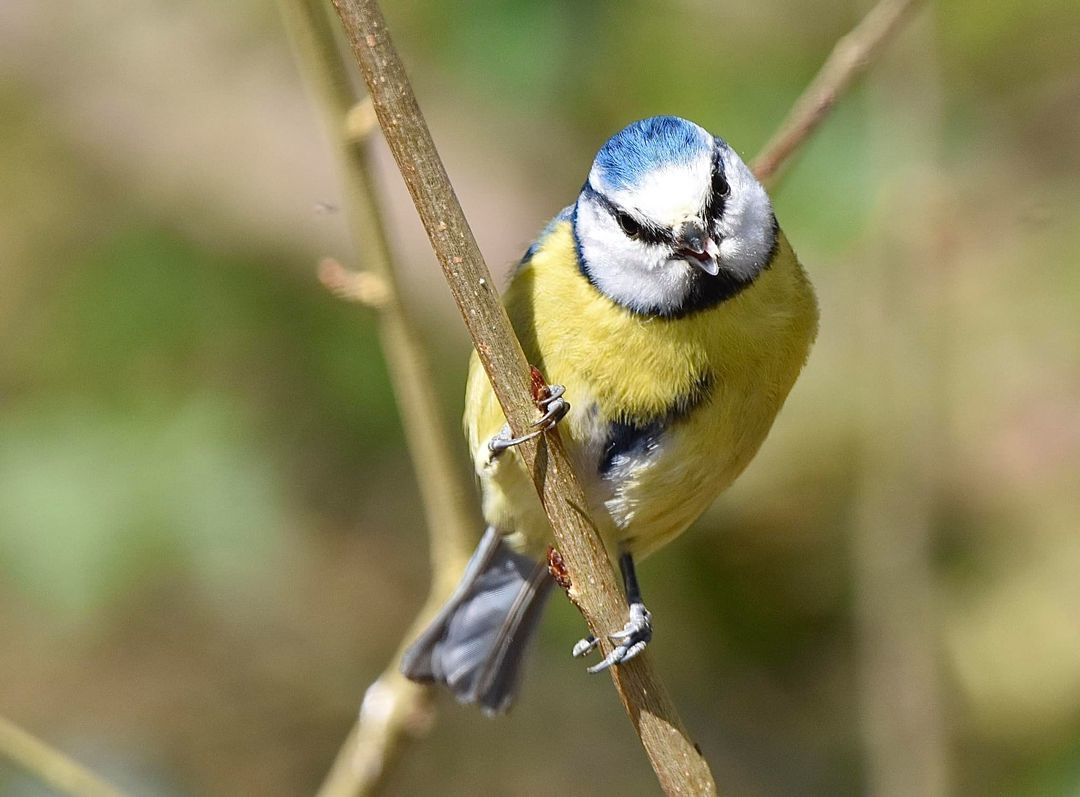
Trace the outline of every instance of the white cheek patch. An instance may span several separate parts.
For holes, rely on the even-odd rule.
[[[774,233],[773,210],[768,195],[746,165],[731,149],[725,148],[722,152],[725,175],[731,190],[716,228],[720,235],[719,254],[723,265],[738,276],[748,279],[754,276],[766,263],[774,245]]]
[[[674,258],[671,245],[631,239],[620,227],[606,203],[587,191],[578,199],[576,230],[588,275],[599,290],[615,302],[639,313],[677,315],[691,298],[709,290],[707,282],[723,272],[743,283],[751,281],[767,264],[776,240],[772,205],[764,189],[734,151],[721,143],[718,150],[730,191],[705,251],[716,260],[705,265]],[[704,151],[692,160],[668,164],[641,176],[632,187],[606,188],[596,168],[589,176],[592,191],[604,194],[607,200],[656,224],[673,227],[688,219],[699,218],[710,200],[713,168],[712,152]]]
[[[608,212],[594,201],[583,200],[578,202],[577,219],[579,236],[589,275],[600,291],[617,303],[640,312],[658,310],[676,312],[692,287],[692,267],[683,261],[669,261],[671,253],[667,246],[649,244],[629,239]]]

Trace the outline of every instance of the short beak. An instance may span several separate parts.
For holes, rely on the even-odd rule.
[[[706,232],[698,220],[694,219],[685,222],[675,230],[675,239],[676,251],[679,256],[696,266],[711,276],[716,276],[720,270],[716,257],[719,251],[718,246]]]

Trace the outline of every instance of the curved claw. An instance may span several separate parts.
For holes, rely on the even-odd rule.
[[[557,384],[546,385],[546,396],[538,401],[539,406],[546,409],[551,403],[556,401],[562,397],[565,393],[565,386]]]
[[[527,433],[518,437],[500,436],[493,437],[488,443],[488,447],[492,454],[496,455],[508,449],[539,436],[547,429],[541,428]]]
[[[646,642],[640,641],[627,648],[621,646],[617,647],[601,662],[591,667],[587,668],[587,672],[594,674],[601,672],[609,668],[615,664],[622,664],[632,659],[642,652],[647,646]]]
[[[591,635],[578,641],[574,646],[571,653],[575,657],[580,657],[586,655],[595,649],[599,645],[599,640],[594,636]]]
[[[646,648],[652,637],[651,614],[643,603],[635,602],[630,605],[630,619],[622,630],[610,634],[609,639],[618,643],[602,661],[586,670],[593,674],[604,671],[615,664],[625,663],[638,655]],[[579,642],[574,651],[583,644]]]
[[[551,395],[537,403],[546,411],[542,417],[530,425],[531,428],[538,428],[545,430],[553,426],[570,410],[570,404],[562,397],[566,389],[560,385],[553,385],[548,387]]]
[[[621,657],[617,655],[619,649],[616,648],[603,660],[599,663],[586,669],[589,674],[597,674],[607,669],[617,663],[621,662]]]
[[[510,437],[508,429],[488,442],[488,449],[495,455],[529,440],[536,438],[552,427],[568,413],[570,405],[563,397],[566,388],[561,385],[549,385],[547,389],[547,396],[536,403],[545,412],[539,419],[530,425],[531,431],[517,437]]]

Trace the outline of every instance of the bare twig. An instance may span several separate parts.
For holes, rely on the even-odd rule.
[[[536,417],[529,368],[434,146],[375,0],[334,0],[370,92],[383,132],[397,161],[470,334],[513,432],[521,434]],[[625,622],[625,605],[602,542],[582,508],[586,505],[583,492],[571,469],[558,434],[550,434],[536,444],[521,447],[554,531],[556,541],[574,582],[569,592],[595,634],[607,644],[606,633]],[[612,668],[613,679],[664,790],[670,794],[713,794],[716,789],[707,765],[690,740],[646,654],[625,665]]]
[[[339,751],[334,763],[317,792],[317,797],[354,797],[377,794],[390,770],[409,741],[425,734],[434,722],[433,688],[407,680],[399,671],[399,664],[404,648],[404,643],[390,660],[388,667],[366,691],[358,718]],[[449,595],[434,589],[403,640],[410,643],[428,623]]]
[[[532,417],[520,350],[499,307],[492,307],[491,281],[460,212],[375,4],[346,0],[336,3],[362,68],[367,55],[366,80],[396,78],[383,83],[384,94],[379,115],[467,324],[471,321],[479,332],[475,342],[487,369],[502,375],[493,381],[514,430],[520,430]],[[761,179],[770,181],[810,134],[918,0],[883,0],[854,31],[842,40],[754,166]],[[347,740],[321,792],[323,796],[369,793],[378,783],[387,758],[400,746],[408,729],[424,722],[427,691],[402,679],[393,665],[369,690],[361,718]],[[578,492],[555,495],[565,467],[557,436],[524,453],[543,483],[538,485],[550,511],[568,521],[569,532],[556,535],[579,579],[572,594],[594,631],[618,625],[622,610],[613,576],[588,522],[575,508],[583,505]],[[666,789],[680,789],[679,776],[672,779],[663,760],[665,739],[675,742],[668,766],[681,760],[694,766],[683,770],[693,793],[716,790],[704,761],[688,748],[688,740],[666,696],[648,683],[654,679],[646,659],[614,671],[615,682]],[[329,37],[315,0],[294,0],[302,19],[290,21],[293,32],[319,39],[306,48],[317,55],[322,80],[333,84],[327,105],[337,115],[352,96]],[[383,307],[387,286],[379,273],[349,273],[336,262],[323,262],[320,273],[326,285],[343,297]],[[345,143],[361,143],[372,129],[373,106],[364,101],[348,109],[344,126]],[[387,715],[387,693],[402,695],[395,705],[402,709],[397,723],[365,723],[365,717]],[[437,585],[414,630],[422,626],[450,584]],[[454,579],[460,567],[439,568],[438,541],[433,538],[433,570]],[[390,732],[365,735],[367,724]],[[588,589],[582,587],[579,574],[589,574]],[[555,529],[566,528],[557,518]]]
[[[119,790],[64,754],[4,718],[0,716],[0,755],[10,759],[45,783],[73,797],[123,797]]]
[[[333,258],[326,257],[320,260],[318,267],[318,276],[321,283],[339,298],[368,306],[374,309],[385,309],[390,297],[389,289],[384,280],[371,272],[352,271],[344,267],[340,262]]]
[[[378,129],[378,122],[370,97],[365,97],[350,108],[344,119],[346,139],[352,143],[362,143],[373,133]]]
[[[351,272],[329,257],[320,263],[320,280],[338,295],[377,308],[380,335],[419,486],[429,533],[432,583],[428,598],[404,640],[411,640],[427,624],[452,591],[477,538],[477,526],[468,509],[471,487],[453,456],[450,441],[439,412],[426,358],[396,287],[395,274],[371,179],[366,144],[377,124],[369,100],[358,102],[336,45],[326,6],[321,0],[281,0],[284,19],[303,69],[313,84],[342,163],[347,199],[347,216],[356,248],[363,256],[365,272]],[[360,714],[319,792],[322,797],[348,797],[375,793],[406,742],[424,731],[431,723],[430,689],[406,680],[398,671],[399,649],[384,672],[367,690]]]
[[[837,100],[869,65],[882,47],[897,30],[913,9],[918,6],[920,0],[880,0],[853,30],[839,40],[815,77],[792,107],[783,123],[751,165],[755,175],[767,186],[771,186],[778,178],[780,171],[825,118]]]

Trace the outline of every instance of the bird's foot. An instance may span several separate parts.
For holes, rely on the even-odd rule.
[[[573,657],[580,657],[586,655],[594,650],[598,646],[599,642],[598,638],[592,635],[590,635],[576,642],[572,650]]]
[[[561,385],[548,385],[543,390],[543,397],[537,400],[537,406],[544,414],[536,421],[530,425],[531,431],[518,437],[512,437],[509,426],[504,426],[503,430],[489,441],[488,447],[493,457],[510,448],[537,437],[555,426],[568,412],[570,408],[569,402],[564,398],[565,388]]]
[[[652,637],[651,614],[642,602],[635,602],[630,604],[629,610],[630,618],[622,630],[609,635],[609,639],[616,643],[615,647],[600,663],[588,668],[588,673],[597,673],[607,669],[613,665],[626,662],[637,656],[645,649]],[[597,647],[598,641],[596,637],[590,636],[579,641],[572,650],[575,657],[586,655]]]

